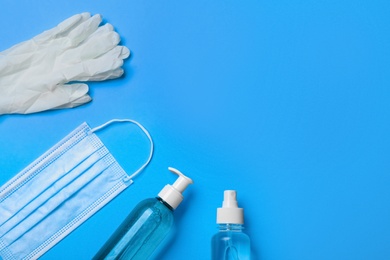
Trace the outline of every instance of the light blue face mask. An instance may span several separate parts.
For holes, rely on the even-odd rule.
[[[0,259],[35,259],[42,255],[106,204],[131,184],[134,177],[147,166],[153,155],[153,143],[150,135],[144,127],[134,120],[112,120],[92,130],[85,122],[81,125],[35,161],[0,188]],[[131,122],[141,128],[148,138],[151,144],[150,153],[146,163],[131,175],[126,174],[98,137],[93,133],[115,122]]]

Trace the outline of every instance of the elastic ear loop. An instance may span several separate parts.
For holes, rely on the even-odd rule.
[[[99,126],[92,129],[91,128],[91,132],[95,132],[100,130],[105,127],[113,123],[129,122],[134,124],[138,126],[144,133],[146,135],[150,142],[150,151],[149,156],[146,162],[136,171],[131,175],[130,174],[129,178],[132,179],[138,175],[150,162],[152,158],[154,149],[154,144],[150,134],[149,133],[146,129],[146,128],[136,121],[135,120],[127,119],[113,119]]]

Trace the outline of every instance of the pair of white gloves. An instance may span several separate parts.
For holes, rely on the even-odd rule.
[[[129,56],[130,50],[124,46],[118,46],[121,37],[113,30],[113,26],[107,23],[101,26],[102,18],[99,14],[92,16],[88,13],[82,13],[71,17],[50,30],[44,32],[29,40],[16,45],[0,53],[0,114],[20,113],[24,114],[53,109],[69,108],[81,105],[92,100],[88,93],[88,85],[79,81],[100,81],[120,77],[123,73],[123,60]]]

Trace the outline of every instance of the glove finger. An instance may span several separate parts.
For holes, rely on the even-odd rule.
[[[111,24],[106,24],[101,26],[82,43],[82,57],[84,60],[87,59],[95,58],[107,52],[119,44],[120,40],[120,35],[116,32]]]
[[[107,59],[105,58],[111,59],[109,58],[114,59],[123,60],[129,57],[130,55],[130,50],[125,46],[116,46],[116,47],[106,53],[100,57],[99,57],[94,60],[98,61],[100,59]]]
[[[89,37],[84,41],[86,42],[90,40],[90,38],[95,38],[95,40],[100,37],[98,36],[106,33],[114,31],[114,29],[112,25],[108,23],[98,27],[94,32],[89,35]]]
[[[119,46],[113,49],[117,51],[116,52],[118,56],[116,58],[120,59],[124,60],[122,59],[127,59],[130,55],[130,50],[125,46]]]
[[[58,57],[58,65],[62,64],[66,66],[72,64],[79,63],[89,59],[93,59],[100,56],[105,53],[114,48],[118,44],[120,40],[120,36],[115,32],[110,24],[105,25],[100,27],[86,40],[82,44],[76,48],[65,50],[67,51]]]
[[[85,13],[77,14],[60,23],[57,27],[57,35],[61,34],[62,35],[66,35],[79,25],[87,20],[91,18],[91,14],[87,12],[83,12]]]
[[[40,94],[38,98],[32,102],[28,108],[26,108],[24,114],[33,113],[47,110],[63,108],[69,108],[81,105],[87,102],[92,101],[88,94],[88,85],[80,83],[76,84],[58,85],[50,91],[45,92]]]
[[[33,40],[38,43],[42,43],[58,37],[65,36],[74,29],[81,24],[90,18],[92,16],[88,13],[80,13],[82,14],[77,14],[65,20],[59,24],[55,27],[40,34],[34,37]]]
[[[80,24],[73,30],[69,32],[68,36],[71,42],[71,46],[76,46],[82,42],[98,29],[99,25],[102,21],[102,16],[98,14],[97,14],[88,19]]]
[[[88,94],[84,94],[84,95],[77,98],[72,99],[70,102],[66,103],[63,104],[56,107],[55,109],[73,108],[74,107],[80,106],[91,101],[92,99]],[[68,87],[76,84],[72,84],[70,85],[64,85],[64,87]]]
[[[103,80],[97,75],[101,75],[117,69],[123,66],[123,58],[129,56],[129,51],[127,47],[123,46],[118,46],[101,56],[95,59],[83,62],[83,66],[88,69],[89,77],[96,81],[97,80]]]
[[[109,23],[107,23],[103,25],[98,27],[98,29],[90,35],[91,38],[94,34],[98,34],[102,32],[106,32],[113,31],[114,29],[112,25]]]
[[[92,79],[96,81],[97,80],[104,80],[107,76],[100,77],[97,75],[104,75],[119,68],[123,65],[123,57],[128,57],[130,51],[124,46],[118,46],[101,56],[95,59],[85,61],[81,63],[76,63],[69,67],[61,69],[61,75],[65,76],[66,82],[75,81],[87,81]]]
[[[86,77],[85,79],[81,79],[81,81],[101,81],[118,78],[122,76],[124,74],[124,70],[120,67],[112,70],[106,71],[105,71],[101,73],[93,75],[94,76]]]
[[[113,31],[109,32],[105,32],[101,34],[98,36],[89,38],[85,44],[83,44],[83,50],[81,53],[81,60],[85,60],[92,59],[96,58],[106,53],[119,44],[120,38],[119,34]]]

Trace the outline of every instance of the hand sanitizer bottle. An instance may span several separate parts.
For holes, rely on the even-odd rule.
[[[157,197],[144,200],[139,203],[99,251],[93,259],[148,259],[168,234],[173,224],[173,212],[183,199],[182,193],[186,189],[188,185],[194,182],[176,169],[169,167],[168,169],[179,176],[173,185],[166,185],[159,193]]]
[[[250,239],[243,231],[243,225],[244,221],[242,208],[238,208],[236,197],[236,191],[232,190],[224,190],[224,199],[222,207],[217,209],[217,223],[219,226],[219,232],[214,235],[212,239],[212,260],[250,260]]]

